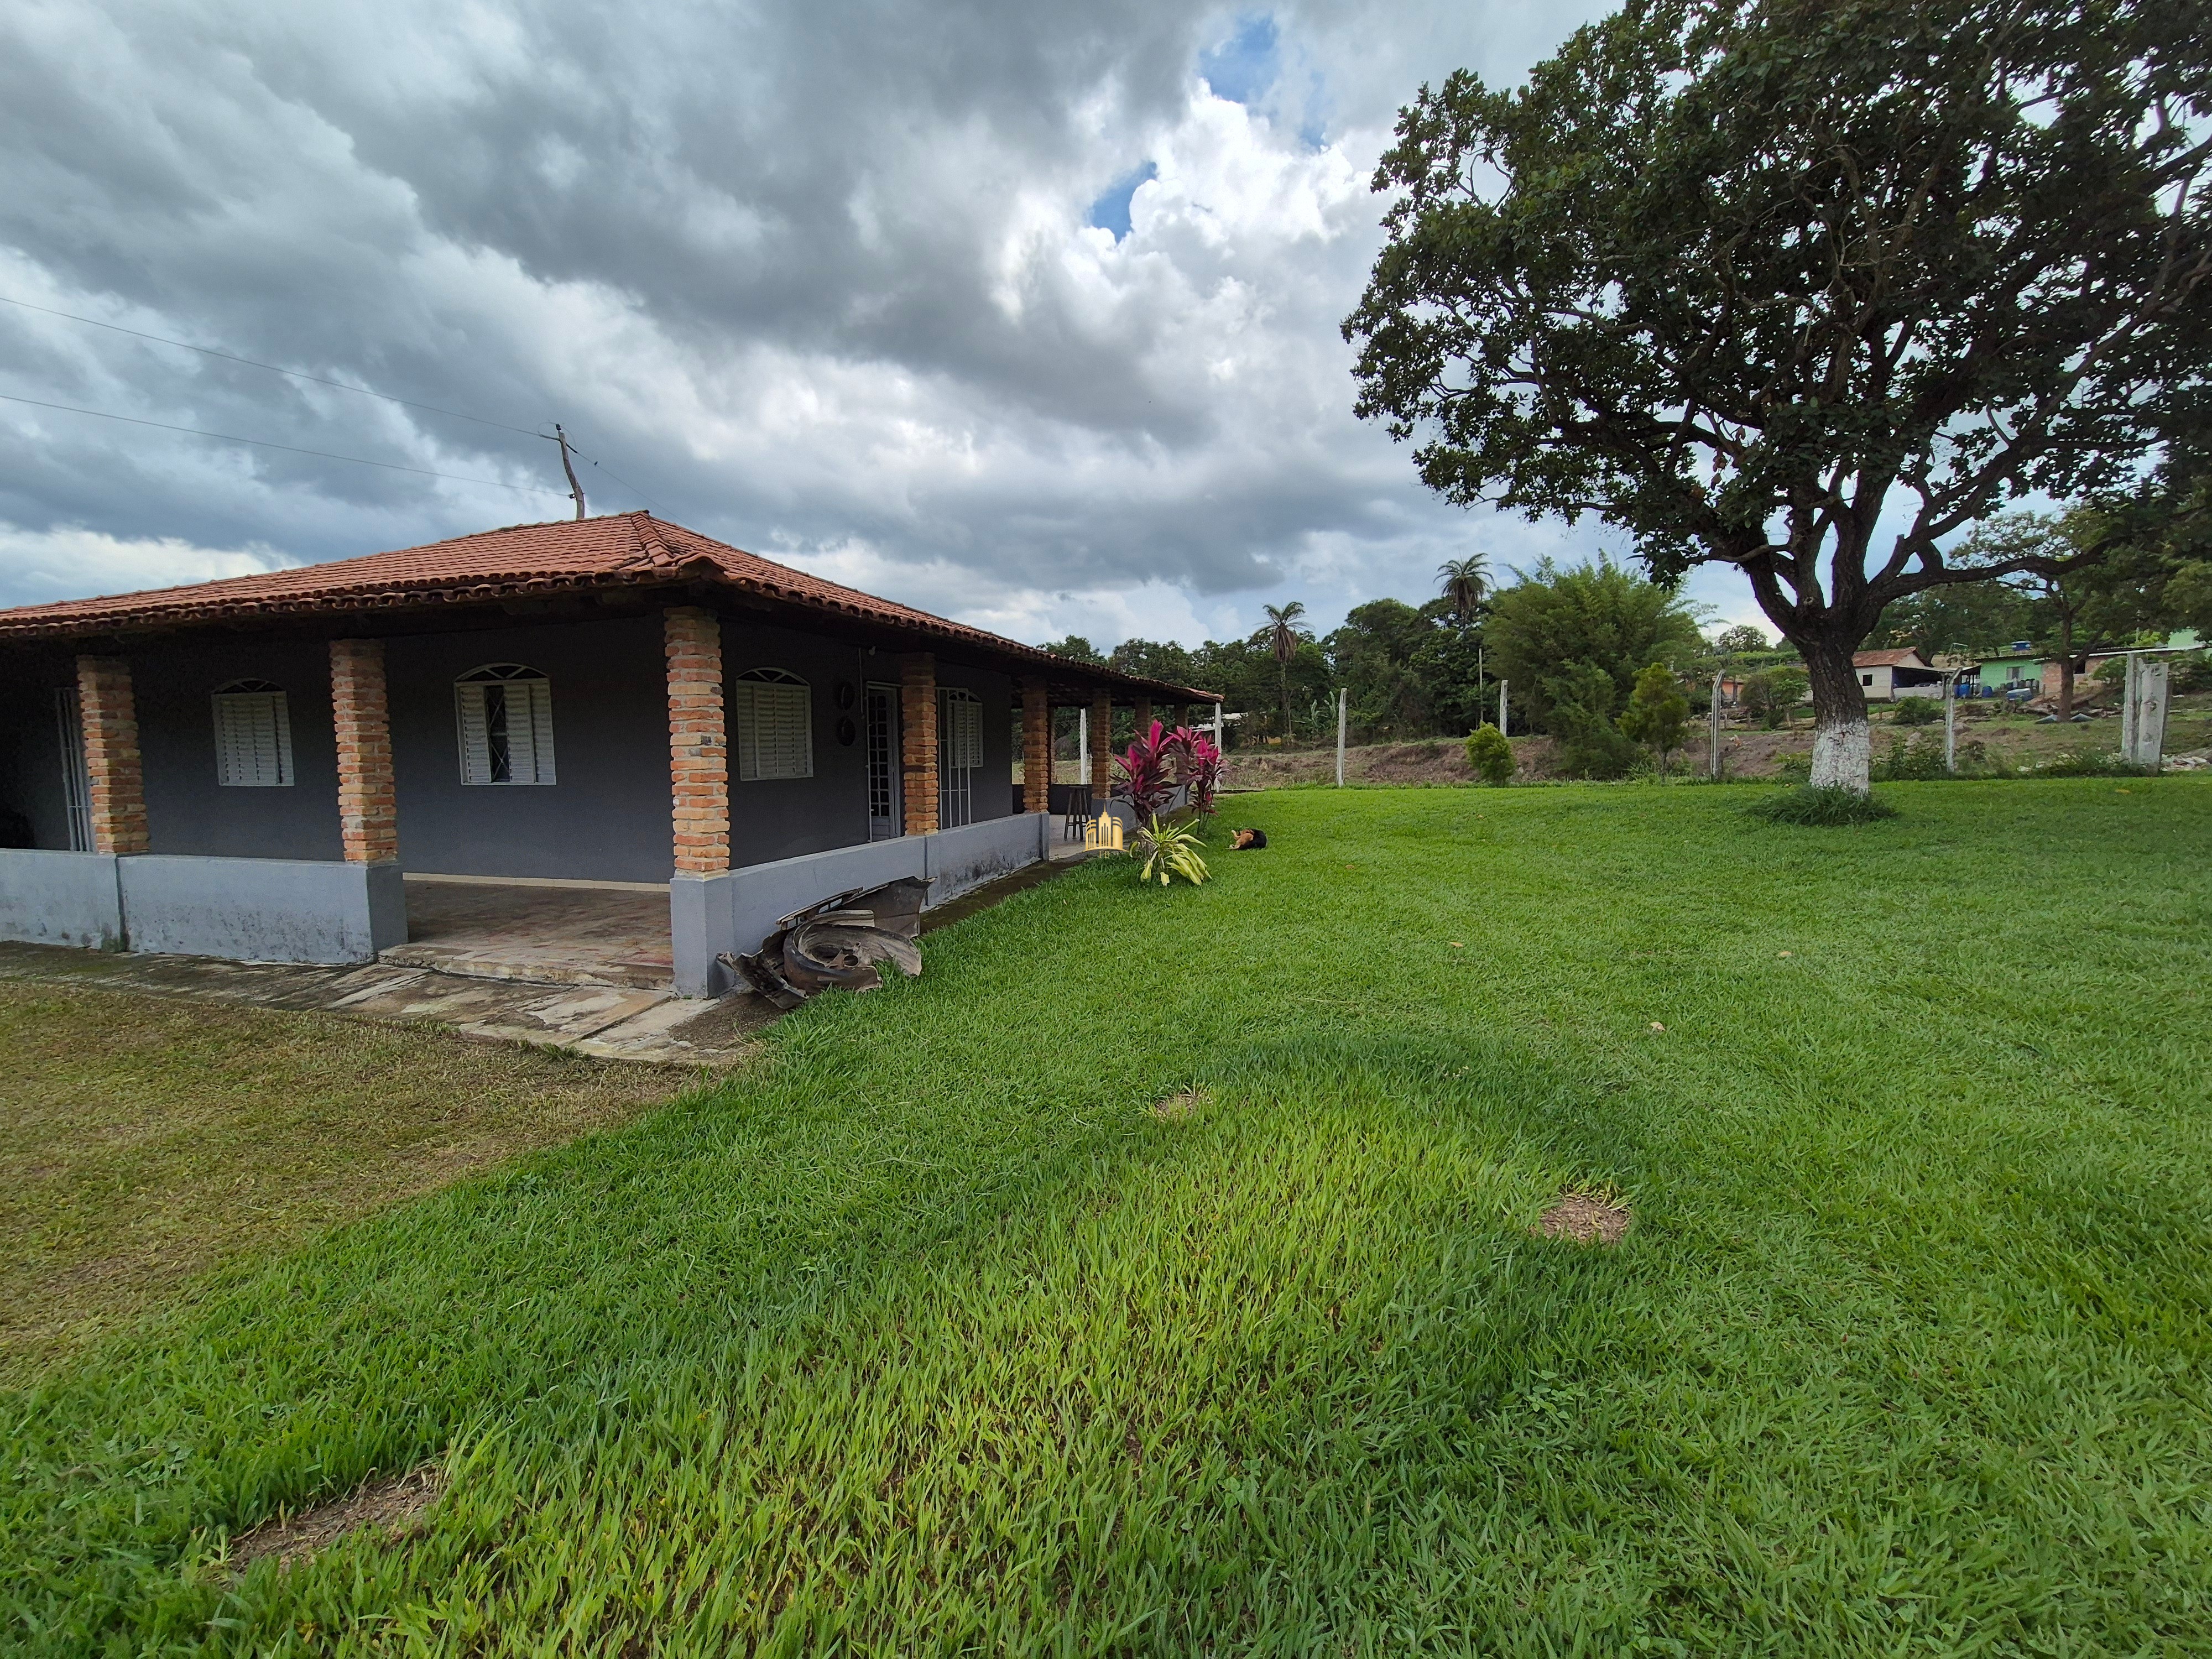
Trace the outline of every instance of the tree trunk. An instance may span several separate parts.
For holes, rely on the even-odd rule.
[[[1857,672],[1852,663],[1852,645],[1841,641],[1798,641],[1810,681],[1815,724],[1809,782],[1814,787],[1844,787],[1863,795],[1869,793],[1870,737],[1866,702]]]

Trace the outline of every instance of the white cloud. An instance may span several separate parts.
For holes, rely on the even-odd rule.
[[[1509,77],[1566,33],[1577,15],[1315,1],[1275,12],[1274,78],[1239,104],[1213,95],[1198,66],[1243,14],[1126,0],[1066,9],[887,4],[859,32],[787,8],[544,5],[403,0],[368,18],[325,8],[43,0],[0,18],[0,292],[489,417],[515,432],[377,403],[0,306],[0,391],[549,491],[532,496],[0,404],[0,438],[21,463],[1,480],[0,604],[113,587],[134,565],[72,556],[94,531],[160,569],[214,574],[216,560],[342,557],[561,511],[554,449],[529,434],[560,419],[581,446],[596,508],[649,505],[705,532],[1023,638],[1241,635],[1265,602],[1302,597],[1323,623],[1367,597],[1425,598],[1440,560],[1481,546],[1504,563],[1595,551],[1596,533],[1452,509],[1420,489],[1406,452],[1352,417],[1351,353],[1337,333],[1380,240],[1368,178],[1400,101],[1463,62]],[[1099,191],[1151,163],[1121,240],[1085,222]]]

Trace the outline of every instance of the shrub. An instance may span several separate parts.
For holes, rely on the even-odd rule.
[[[1639,672],[1628,704],[1618,720],[1622,734],[1634,742],[1649,745],[1656,759],[1661,779],[1664,781],[1668,755],[1681,745],[1690,707],[1670,669],[1662,663],[1653,663]]]
[[[1202,837],[1195,823],[1164,823],[1154,817],[1132,837],[1128,850],[1139,863],[1139,881],[1148,884],[1156,879],[1163,887],[1170,884],[1173,876],[1180,876],[1195,885],[1206,881],[1210,873],[1199,851]]]
[[[1942,739],[1923,732],[1909,741],[1901,737],[1892,738],[1884,754],[1875,759],[1869,771],[1872,781],[1932,781],[1950,775],[1945,765]]]
[[[1776,755],[1772,760],[1776,775],[1785,782],[1802,786],[1808,781],[1811,765],[1810,752],[1787,752]]]
[[[1806,695],[1810,682],[1804,670],[1784,664],[1771,669],[1757,671],[1747,676],[1741,696],[1741,705],[1747,714],[1758,719],[1765,729],[1775,729],[1785,724]]]
[[[2158,769],[2122,759],[2117,752],[2078,747],[2063,751],[2055,757],[2033,768],[2033,775],[2044,777],[2154,776]]]
[[[1813,787],[1806,785],[1765,798],[1744,808],[1748,814],[1767,822],[1803,827],[1834,827],[1863,824],[1897,816],[1897,808],[1870,794],[1863,795],[1843,787]]]
[[[1556,742],[1558,768],[1568,775],[1599,779],[1624,776],[1638,757],[1638,747],[1619,730],[1613,719],[1616,696],[1613,677],[1595,663],[1573,660],[1542,681],[1550,706],[1545,720]]]
[[[1912,696],[1899,702],[1893,715],[1893,724],[1905,726],[1921,726],[1940,722],[1942,717],[1942,705],[1937,699]]]
[[[1187,806],[1194,814],[1211,815],[1215,810],[1215,797],[1224,766],[1224,754],[1205,733],[1189,726],[1180,726],[1166,736],[1162,744],[1163,752],[1173,757],[1176,781],[1188,787]]]
[[[1485,723],[1468,737],[1465,746],[1468,763],[1472,772],[1483,781],[1497,787],[1509,783],[1516,773],[1516,762],[1508,739],[1493,724]]]

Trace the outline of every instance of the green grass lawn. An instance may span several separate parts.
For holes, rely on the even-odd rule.
[[[349,1226],[295,1255],[231,1277],[3,1403],[1,1627],[33,1650],[668,1651],[2172,1653],[2212,1650],[2212,781],[1899,786],[1900,819],[1850,831],[1784,830],[1747,821],[1742,789],[1301,791],[1231,802],[1274,838],[1201,890],[1144,890],[1097,863],[930,938],[926,978],[811,1005],[774,1029],[765,1060],[708,1094]],[[227,1572],[226,1538],[279,1510],[429,1460],[451,1482],[419,1535],[357,1537],[305,1565]],[[1538,1213],[1566,1187],[1617,1191],[1636,1223],[1613,1249],[1532,1237]],[[1150,1108],[1186,1089],[1208,1100],[1179,1118]]]
[[[102,989],[0,980],[0,1120],[8,1128],[0,1152],[0,1383],[17,1380],[143,1313],[209,1269],[292,1249],[337,1224],[636,1113],[689,1081],[684,1073],[313,1014],[173,1000]]]

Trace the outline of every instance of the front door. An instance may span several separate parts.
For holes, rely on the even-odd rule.
[[[865,690],[865,710],[870,841],[896,838],[903,833],[899,761],[898,686],[871,683]]]

